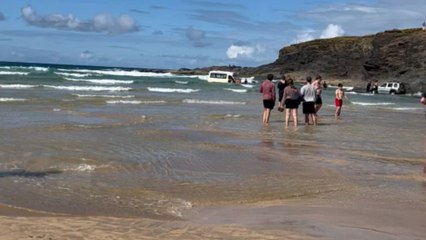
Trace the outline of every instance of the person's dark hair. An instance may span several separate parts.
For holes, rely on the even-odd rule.
[[[288,84],[288,85],[293,86],[293,80],[294,79],[290,78],[286,80]]]
[[[307,76],[306,79],[307,82],[310,83],[312,82],[312,78],[309,76]]]
[[[323,78],[318,74],[317,74],[315,79],[317,80],[321,80]]]
[[[339,82],[338,87],[343,87],[343,85],[344,84],[340,83]]]
[[[268,80],[273,80],[274,76],[273,74],[268,74],[267,77]]]
[[[286,80],[286,76],[284,75],[282,75],[282,80]]]

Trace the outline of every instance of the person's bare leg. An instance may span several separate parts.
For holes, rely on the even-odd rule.
[[[267,108],[269,109],[266,109],[266,124],[270,123],[269,122],[271,109]]]
[[[266,114],[266,108],[264,108],[263,113],[263,124],[266,124],[266,116],[267,112]]]
[[[296,128],[298,125],[298,110],[296,109],[292,109],[293,118],[294,122],[294,127]]]
[[[310,114],[312,118],[312,121],[314,125],[317,125],[317,118],[316,114]]]
[[[285,127],[288,128],[289,126],[290,111],[290,109],[286,108],[285,111]]]
[[[335,114],[336,120],[340,119],[341,107],[336,107],[336,113]]]
[[[305,114],[305,125],[309,125],[309,114]]]

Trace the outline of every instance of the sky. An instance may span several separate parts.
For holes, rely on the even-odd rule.
[[[285,46],[316,39],[344,36],[362,36],[392,29],[419,28],[426,19],[426,0],[372,0],[368,1],[350,0],[159,0],[75,0],[69,1],[47,0],[0,0],[0,61],[51,63],[104,66],[169,69],[232,65],[252,67],[270,63],[277,59],[279,50]]]

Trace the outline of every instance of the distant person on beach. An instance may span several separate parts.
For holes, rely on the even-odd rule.
[[[315,115],[317,115],[317,114],[320,109],[322,105],[322,101],[321,92],[322,94],[321,85],[322,77],[320,75],[316,75],[315,81],[312,84],[314,88],[316,93],[315,102]]]
[[[284,105],[283,107],[282,102],[284,91],[284,90],[287,86],[286,77],[284,74],[281,79],[278,83],[277,86],[279,98],[278,101],[279,99],[279,108],[278,110],[284,109]]]
[[[328,86],[325,80],[323,83],[323,88],[326,89],[327,89]]]
[[[268,73],[266,81],[265,79],[260,86],[260,93],[262,93],[263,103],[264,108],[263,115],[263,124],[267,125],[269,123],[270,113],[273,108],[274,108],[276,97],[275,90],[275,86],[273,82],[272,83],[273,78],[273,74],[269,74]]]
[[[309,125],[311,119],[314,125],[317,125],[317,121],[315,107],[317,92],[312,83],[312,79],[309,75],[306,79],[306,83],[301,89],[301,94],[303,97],[303,112],[305,116],[305,125]]]
[[[423,92],[422,96],[421,94],[420,103],[421,103],[426,106],[426,92]],[[426,166],[424,166],[423,172],[426,173]],[[425,145],[425,151],[424,149],[425,153],[425,158],[426,156],[426,142]],[[425,119],[426,117],[426,109],[425,111]]]
[[[426,105],[426,92],[423,92],[422,96],[421,94],[420,103],[422,103],[424,105]],[[425,111],[425,119],[426,117],[426,109]]]
[[[284,90],[284,93],[282,101],[282,105],[285,105],[285,126],[287,129],[289,125],[289,121],[290,115],[291,113],[293,117],[294,127],[298,127],[298,108],[300,103],[301,95],[299,91],[294,85],[293,79],[289,78],[291,79],[287,79],[288,85]]]
[[[421,95],[420,102],[421,103],[424,105],[426,105],[426,92],[425,92]]]
[[[366,92],[369,93],[370,93],[371,89],[371,81],[369,82],[368,83],[366,87]]]
[[[378,83],[377,79],[374,83],[373,88],[371,90],[372,93],[377,94],[378,94]]]
[[[335,92],[335,103],[336,109],[335,114],[336,120],[340,119],[341,111],[343,104],[343,98],[347,98],[344,92],[343,88],[343,84],[339,82],[338,87]]]

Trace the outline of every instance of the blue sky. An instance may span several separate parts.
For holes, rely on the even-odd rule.
[[[339,36],[359,36],[396,28],[411,28],[420,27],[422,22],[426,20],[426,2],[422,0],[382,0],[368,1],[346,0],[301,0],[297,1],[273,0],[138,0],[75,0],[69,1],[47,0],[15,0],[0,4],[0,61],[14,61],[108,66],[174,69],[183,67],[191,68],[221,65],[257,66],[273,62],[277,58],[279,49],[292,44],[320,38],[329,38]]]

